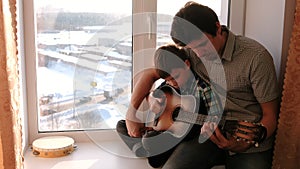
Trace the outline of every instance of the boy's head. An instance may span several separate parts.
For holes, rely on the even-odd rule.
[[[167,46],[162,46],[156,50],[154,58],[154,62],[157,73],[160,77],[166,80],[168,84],[173,86],[177,88],[184,86],[187,81],[190,77],[191,73],[190,66],[190,61],[189,57],[184,49],[175,45],[165,45]]]

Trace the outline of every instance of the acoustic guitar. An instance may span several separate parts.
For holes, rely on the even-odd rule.
[[[198,114],[197,103],[196,98],[191,95],[180,95],[175,88],[169,85],[165,85],[160,88],[154,91],[153,96],[159,98],[164,98],[165,102],[164,106],[164,111],[157,114],[152,113],[148,113],[148,121],[151,121],[146,125],[152,128],[157,131],[169,131],[173,136],[177,137],[181,137],[185,135],[189,130],[191,125],[195,124],[198,125],[202,125],[206,122],[213,122],[217,123],[220,129],[225,132],[232,134],[239,132],[243,134],[249,134],[243,130],[239,130],[242,128],[253,131],[254,134],[257,135],[255,141],[260,141],[265,139],[266,135],[266,128],[259,123],[253,123],[252,122],[253,126],[243,125],[239,122],[243,120],[230,116],[223,115],[210,115]]]

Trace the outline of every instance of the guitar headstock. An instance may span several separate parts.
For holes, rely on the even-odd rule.
[[[250,143],[254,143],[256,147],[257,145],[263,141],[264,141],[267,135],[267,129],[260,123],[251,122],[245,121],[229,121],[231,120],[227,121],[226,122],[223,129],[223,131],[224,131],[229,134],[233,137],[236,138],[237,141],[244,141]]]

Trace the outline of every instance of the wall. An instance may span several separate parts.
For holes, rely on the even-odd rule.
[[[246,21],[245,35],[253,38],[259,41],[266,46],[273,56],[276,66],[277,73],[279,76],[279,81],[283,89],[281,107],[279,117],[279,121],[275,144],[275,147],[273,161],[273,169],[286,169],[299,168],[300,164],[299,160],[300,156],[300,146],[299,142],[300,138],[299,122],[300,118],[299,108],[300,102],[300,77],[299,75],[300,71],[299,67],[300,63],[299,38],[300,33],[299,29],[300,25],[300,0],[288,0],[284,1],[280,0],[247,0]],[[297,10],[295,16],[295,8]]]
[[[284,26],[283,35],[283,39],[282,43],[283,43],[282,49],[281,68],[280,75],[279,75],[282,79],[280,79],[280,86],[282,86],[283,88],[283,78],[286,71],[286,66],[287,58],[289,51],[289,47],[292,35],[294,21],[296,8],[296,0],[287,0],[285,6],[285,11]]]
[[[245,31],[245,35],[258,41],[264,45],[269,51],[273,56],[277,74],[279,77],[280,71],[281,60],[282,52],[283,33],[284,27],[285,5],[285,1],[281,0],[246,0]],[[287,54],[286,52],[285,58]],[[284,44],[287,45],[289,44]]]
[[[19,115],[21,116],[22,124],[22,143],[23,151],[25,151],[28,147],[28,131],[28,127],[27,120],[28,122],[27,115],[27,107],[26,96],[24,93],[25,90],[26,92],[26,84],[25,79],[26,77],[25,72],[25,62],[24,57],[20,57],[18,61],[20,72],[19,72],[21,77],[25,77],[20,79],[21,86],[23,86],[20,89],[20,99],[21,97],[20,106],[20,112],[23,112]],[[23,26],[23,15],[17,15],[17,19],[19,24],[17,25],[18,33],[17,31],[18,40],[17,38],[18,48],[18,52],[20,56],[24,56],[24,36],[22,36],[24,32]],[[17,13],[23,13],[23,1],[17,1]]]

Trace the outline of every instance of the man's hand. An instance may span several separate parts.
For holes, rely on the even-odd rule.
[[[230,136],[227,138],[224,136],[219,128],[216,128],[215,132],[210,136],[210,140],[216,144],[219,148],[227,150],[234,152],[243,152],[247,150],[251,147],[252,147],[254,143],[242,140],[238,140],[234,137]]]
[[[229,134],[225,137],[215,122],[206,122],[201,129],[201,135],[208,138],[213,142],[220,148],[225,150],[229,150],[233,152],[243,152],[247,150],[252,146],[254,145],[254,142],[250,141],[247,141],[243,139],[237,139],[236,137]],[[251,139],[248,137],[247,137],[247,138]]]
[[[235,122],[229,127],[225,127],[228,129],[225,129],[228,134],[229,134],[238,140],[240,140],[248,142],[255,144],[256,143],[260,143],[266,139],[267,133],[267,129],[260,123],[255,123],[243,121],[238,121],[240,122]]]

